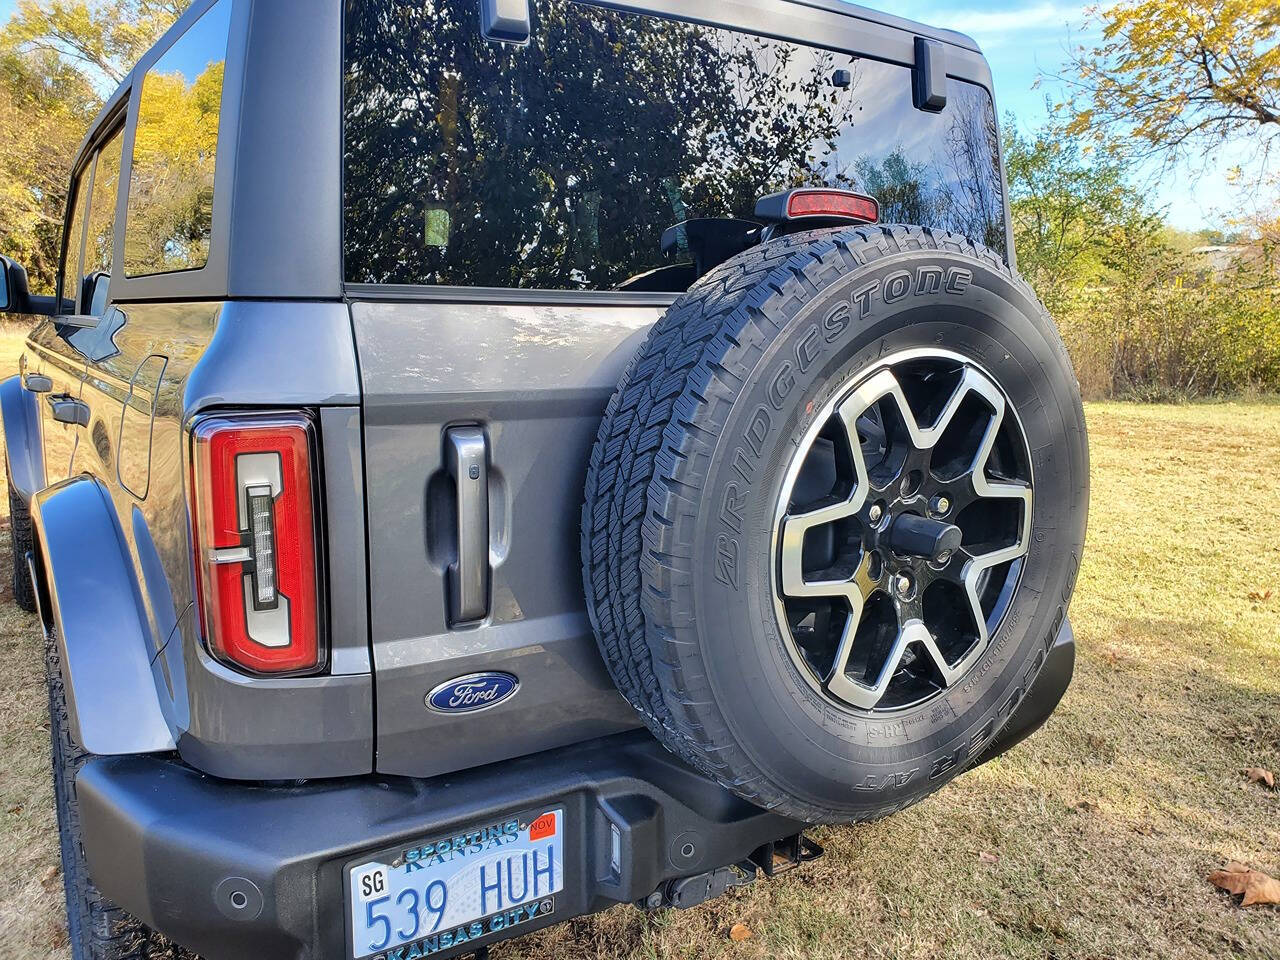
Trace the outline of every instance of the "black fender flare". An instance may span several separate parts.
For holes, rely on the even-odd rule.
[[[71,731],[80,747],[93,754],[114,755],[158,752],[175,750],[175,739],[162,711],[152,663],[154,659],[147,618],[136,578],[111,499],[100,482],[82,475],[36,493],[31,508],[48,602],[47,616],[55,628]]]
[[[10,481],[17,496],[25,503],[31,503],[33,496],[46,485],[41,440],[38,401],[35,394],[25,389],[19,376],[13,376],[0,383],[0,412],[2,416]]]

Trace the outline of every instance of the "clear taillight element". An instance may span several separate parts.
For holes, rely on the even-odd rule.
[[[198,420],[192,431],[192,504],[198,595],[204,637],[212,655],[248,672],[276,674],[313,672],[323,667],[325,658],[319,602],[321,591],[313,468],[315,449],[312,421],[300,414],[215,415]]]

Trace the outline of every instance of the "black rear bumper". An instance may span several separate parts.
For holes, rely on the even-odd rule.
[[[209,778],[171,761],[145,757],[92,760],[76,780],[85,846],[91,874],[104,894],[151,926],[206,958],[339,958],[346,957],[343,865],[357,854],[492,821],[516,810],[562,804],[568,832],[565,841],[566,885],[553,914],[523,923],[512,933],[523,933],[574,916],[648,896],[666,879],[699,873],[742,860],[763,843],[800,832],[799,824],[747,804],[685,767],[647,734],[637,731],[542,755],[426,781],[373,777],[292,787],[256,787]],[[613,869],[613,827],[617,826],[621,869]],[[472,945],[434,954],[444,958],[476,947]]]
[[[174,761],[154,757],[96,758],[85,765],[76,780],[84,845],[92,877],[106,896],[154,928],[207,959],[347,958],[343,866],[357,855],[495,820],[515,811],[562,805],[566,813],[565,890],[556,897],[555,912],[485,938],[487,944],[618,903],[641,901],[669,881],[742,861],[765,843],[799,833],[802,825],[750,805],[684,766],[646,733],[637,731],[432,780],[369,777],[294,786],[255,786],[206,777]],[[991,759],[1034,731],[1053,711],[1071,678],[1075,648],[1069,624],[1065,624],[1036,683],[981,762]],[[464,954],[480,944],[468,944],[431,954],[442,958]]]

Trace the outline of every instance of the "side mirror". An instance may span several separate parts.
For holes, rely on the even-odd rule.
[[[25,312],[25,305],[27,297],[27,277],[25,269],[19,264],[9,258],[0,256],[0,264],[3,268],[0,272],[0,312],[7,313]]]
[[[23,266],[10,258],[0,255],[0,314],[29,314],[50,315],[54,314],[54,297],[34,297],[29,294],[27,272]]]

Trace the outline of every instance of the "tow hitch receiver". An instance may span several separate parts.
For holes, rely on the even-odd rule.
[[[642,909],[653,910],[671,907],[682,909],[693,907],[720,896],[732,888],[750,885],[757,879],[757,870],[769,879],[822,856],[824,849],[801,833],[764,844],[751,853],[746,860],[708,872],[675,879],[665,883],[637,905]]]
[[[821,857],[825,852],[822,847],[801,832],[783,839],[764,844],[751,854],[748,862],[757,867],[769,878]]]

